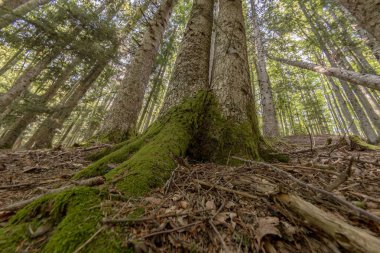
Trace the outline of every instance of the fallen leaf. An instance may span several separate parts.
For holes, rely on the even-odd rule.
[[[276,217],[260,217],[258,220],[258,227],[255,232],[256,232],[255,238],[259,247],[257,248],[260,249],[261,247],[261,242],[264,237],[268,235],[276,235],[281,237],[281,234],[277,227],[279,224],[279,219]]]
[[[210,201],[207,201],[205,205],[206,205],[206,209],[211,210],[216,210],[216,206],[213,200],[208,200]]]

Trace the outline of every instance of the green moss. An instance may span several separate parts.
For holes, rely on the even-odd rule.
[[[380,146],[374,145],[367,143],[359,137],[354,135],[349,136],[349,137],[351,148],[356,150],[363,151],[368,150],[373,151],[380,150]]]
[[[148,192],[153,188],[162,185],[168,178],[176,165],[174,158],[184,156],[191,139],[201,119],[200,114],[204,100],[208,99],[208,92],[200,92],[198,95],[185,101],[180,105],[169,110],[167,114],[149,128],[142,138],[145,139],[144,144],[127,160],[115,168],[105,175],[108,181],[116,181],[114,185],[128,197],[140,196]],[[124,148],[129,148],[130,143]],[[144,138],[144,136],[149,136],[149,138]]]
[[[28,226],[36,227],[43,223],[50,223],[53,227],[50,232],[50,237],[48,241],[42,245],[37,246],[41,252],[72,252],[92,236],[99,228],[100,221],[102,217],[99,194],[98,190],[86,187],[78,187],[59,193],[47,195],[35,201],[18,212],[10,221],[8,225],[0,230],[0,234],[7,235],[0,240],[0,247],[3,252],[14,252],[19,245],[25,246],[34,244],[29,235]],[[121,239],[112,231],[105,231],[99,238],[85,248],[82,252],[106,252],[110,249],[114,252],[118,252]]]

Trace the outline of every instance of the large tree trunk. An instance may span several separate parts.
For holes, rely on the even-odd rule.
[[[348,81],[351,83],[359,85],[380,91],[380,76],[371,74],[364,74],[344,69],[340,68],[332,67],[327,67],[319,65],[312,63],[300,61],[294,61],[275,57],[271,57],[271,59],[293,66],[313,71],[328,76],[332,76],[338,78],[342,80]]]
[[[58,109],[46,118],[30,139],[25,145],[25,147],[30,148],[48,148],[52,146],[52,142],[57,130],[62,127],[64,121],[68,118],[79,102],[81,98],[85,95],[87,91],[97,79],[107,65],[109,61],[103,61],[96,63],[87,74],[87,75],[83,77],[68,98],[60,105]]]
[[[0,139],[0,148],[11,148],[17,139],[30,124],[36,120],[39,113],[39,110],[28,110],[18,119],[14,122],[6,132]],[[77,66],[81,60],[77,59],[70,63],[62,73],[39,99],[36,104],[40,107],[46,107],[47,103],[53,98],[61,86],[68,80],[76,66]]]
[[[50,2],[52,0],[29,0],[23,4],[13,9],[12,9],[11,13],[2,15],[0,18],[0,30],[5,27],[9,25],[16,20],[21,18],[29,12],[37,8]]]
[[[124,238],[119,238],[117,233],[108,232],[96,237],[94,235],[102,218],[101,201],[116,192],[126,198],[134,198],[143,196],[153,188],[164,184],[176,166],[175,157],[187,155],[195,159],[203,158],[224,163],[229,155],[239,155],[258,159],[260,135],[257,126],[250,87],[246,53],[245,36],[242,12],[241,0],[220,0],[220,25],[234,34],[230,43],[236,51],[223,51],[230,47],[226,35],[219,31],[217,36],[215,76],[222,84],[214,82],[215,89],[210,89],[209,80],[209,65],[213,2],[209,0],[195,0],[187,27],[169,85],[171,92],[167,97],[169,106],[156,122],[149,127],[145,133],[101,152],[99,160],[75,175],[73,179],[104,175],[105,183],[101,191],[87,187],[80,187],[49,195],[32,203],[17,214],[10,224],[0,230],[1,235],[6,232],[7,237],[0,241],[0,247],[10,253],[28,247],[20,244],[28,234],[26,227],[32,222],[38,223],[47,218],[53,226],[48,239],[40,244],[39,248],[45,252],[73,252],[84,244],[86,252],[120,252]],[[233,61],[237,66],[229,65],[230,72],[225,71],[227,59]],[[109,163],[119,164],[110,170]],[[220,104],[227,101],[230,105]],[[200,79],[202,83],[193,82]],[[227,91],[228,100],[224,96]],[[221,85],[231,85],[226,87]]]
[[[34,80],[49,64],[58,54],[56,50],[52,52],[50,52],[34,65],[29,66],[23,73],[20,77],[17,78],[11,88],[4,94],[0,96],[0,113],[5,111],[6,107],[10,105],[14,100],[16,98],[22,94],[23,92],[27,90],[30,85]]]
[[[349,10],[352,14],[358,21],[361,26],[369,33],[376,38],[377,41],[380,42],[380,14],[379,7],[380,9],[380,4],[378,0],[338,0],[345,8]]]
[[[146,31],[142,40],[141,44],[128,68],[128,71],[125,78],[122,83],[107,118],[104,130],[109,139],[116,142],[125,139],[136,131],[136,122],[143,103],[144,93],[148,84],[150,75],[152,71],[155,59],[165,30],[175,2],[175,0],[166,0],[160,7],[146,29]]]
[[[260,88],[262,111],[263,125],[263,132],[265,136],[279,136],[278,124],[276,115],[276,111],[273,99],[272,89],[269,77],[267,72],[266,65],[266,58],[263,44],[259,27],[258,16],[255,7],[254,1],[251,0],[252,17],[253,29],[253,33],[255,42],[256,54],[256,70],[259,84]]]

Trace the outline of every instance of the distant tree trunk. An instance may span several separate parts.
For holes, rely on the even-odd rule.
[[[327,67],[311,63],[299,61],[294,61],[275,57],[271,57],[271,59],[293,66],[313,71],[324,75],[331,76],[347,81],[351,82],[351,83],[363,86],[380,91],[380,76],[369,74],[363,74],[341,68],[331,67]]]
[[[37,8],[50,2],[52,0],[29,0],[13,9],[11,13],[0,16],[0,30],[5,27],[9,25],[15,21],[21,18],[29,12]]]
[[[166,0],[160,7],[146,29],[140,46],[135,54],[131,64],[129,65],[127,74],[122,83],[107,118],[104,132],[110,140],[116,142],[127,138],[136,131],[136,122],[143,103],[144,93],[149,81],[149,79],[159,47],[175,2],[175,0]]]
[[[103,59],[103,61],[96,63],[87,74],[80,80],[78,85],[73,89],[75,89],[67,99],[63,103],[59,105],[59,108],[45,119],[30,139],[25,145],[26,148],[50,148],[57,129],[61,128],[64,122],[70,115],[77,105],[82,97],[86,94],[87,91],[92,85],[100,75],[109,62]]]
[[[267,72],[266,59],[265,53],[260,31],[258,17],[255,7],[254,0],[251,0],[252,18],[254,39],[256,52],[256,70],[258,79],[259,87],[260,85],[261,102],[263,113],[262,117],[263,119],[263,132],[264,136],[274,137],[279,135],[278,123],[276,115],[276,111],[273,99],[272,89],[269,77]]]
[[[22,116],[15,121],[6,132],[7,133],[0,138],[0,148],[11,148],[17,139],[29,125],[37,119],[39,112],[35,110],[25,111]],[[39,99],[37,102],[39,107],[46,107],[47,103],[54,97],[56,93],[69,78],[75,68],[79,63],[79,58],[67,66],[65,70],[62,73]]]
[[[366,136],[369,142],[376,143],[377,139],[376,133],[372,127],[370,122],[365,113],[361,107],[356,97],[348,83],[344,80],[340,80],[341,84],[344,91],[346,93],[347,97],[351,104],[359,120],[360,125]],[[312,20],[310,15],[307,10],[303,2],[300,0],[298,2],[301,9],[308,21],[321,49],[326,56],[328,60],[333,68],[339,68],[338,65],[324,41],[317,28]]]
[[[7,72],[10,69],[19,61],[21,53],[25,52],[23,48],[21,48],[3,65],[0,69],[0,76]]]
[[[55,51],[53,51],[44,56],[41,60],[34,65],[29,66],[23,73],[20,77],[17,78],[10,89],[4,94],[0,96],[0,113],[4,111],[14,100],[16,98],[21,95],[25,91],[26,91],[30,85],[35,79],[49,64],[53,59],[57,57],[58,53]]]
[[[374,36],[379,43],[380,41],[380,13],[379,8],[380,8],[378,0],[337,0],[356,18],[360,25],[362,27],[370,34]]]

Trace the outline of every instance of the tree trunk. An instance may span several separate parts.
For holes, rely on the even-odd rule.
[[[359,120],[360,125],[366,136],[369,142],[374,143],[377,141],[376,133],[372,127],[370,121],[366,116],[357,99],[351,88],[345,80],[340,80],[343,89],[347,96],[347,97],[351,104]],[[321,49],[327,58],[333,68],[338,68],[338,65],[324,41],[317,28],[312,20],[310,15],[307,10],[303,2],[299,0],[298,2],[301,9],[309,23]]]
[[[254,1],[252,0],[251,1],[253,31],[256,53],[256,70],[258,79],[259,87],[260,85],[261,102],[263,113],[263,132],[264,136],[268,136],[272,137],[279,136],[278,123],[276,115],[276,111],[273,99],[272,89],[269,77],[267,72],[266,65],[266,58],[263,44],[260,31],[259,26],[258,16],[256,11]]]
[[[0,148],[11,148],[17,139],[29,125],[37,119],[39,112],[35,110],[28,110],[18,119],[17,119],[0,139]],[[68,80],[76,66],[77,66],[81,60],[77,59],[67,66],[65,70],[62,73],[57,79],[38,100],[37,103],[39,107],[46,107],[47,103],[53,98],[61,86]]]
[[[380,91],[380,76],[369,74],[363,74],[356,72],[340,68],[332,67],[327,67],[311,63],[299,61],[294,61],[275,57],[271,57],[271,59],[293,66],[304,69],[310,70],[327,76],[331,76],[347,81],[354,84],[359,85]]]
[[[260,136],[255,115],[249,78],[246,54],[245,36],[241,0],[220,0],[219,24],[233,35],[231,45],[236,51],[221,50],[230,48],[226,34],[220,30],[217,35],[215,77],[228,88],[214,82],[215,89],[210,89],[209,80],[209,64],[213,6],[213,0],[195,0],[192,9],[181,47],[178,53],[169,88],[172,92],[168,94],[166,105],[170,105],[157,121],[149,127],[145,133],[101,152],[101,158],[74,176],[73,179],[91,177],[95,175],[104,175],[105,183],[101,190],[83,186],[52,194],[37,200],[18,213],[12,223],[5,228],[1,228],[0,232],[7,232],[7,237],[0,241],[5,252],[12,252],[28,247],[20,244],[28,234],[28,229],[20,229],[28,226],[32,222],[37,224],[48,219],[52,226],[49,238],[39,245],[43,252],[73,252],[84,244],[87,252],[120,252],[125,238],[118,238],[117,233],[107,232],[98,237],[93,236],[99,229],[102,217],[101,202],[115,192],[126,198],[136,198],[146,195],[152,188],[164,185],[177,165],[175,158],[181,156],[188,155],[193,159],[206,158],[212,161],[225,163],[229,155],[237,155],[259,159]],[[227,72],[226,62],[231,61],[238,65],[230,65]],[[109,163],[118,164],[110,170]],[[203,83],[198,83],[193,80],[203,80]],[[225,95],[231,99],[226,101]],[[229,104],[221,104],[222,100]],[[173,94],[179,95],[176,99]],[[47,207],[52,212],[47,212]]]
[[[10,69],[19,61],[21,53],[25,52],[23,48],[21,48],[4,64],[5,65],[1,67],[0,72],[0,76],[1,76],[5,73]]]
[[[27,90],[30,85],[34,80],[49,64],[49,63],[59,54],[55,51],[49,53],[45,56],[36,64],[27,68],[20,77],[19,76],[10,89],[4,94],[0,96],[0,113],[5,111],[6,107],[10,105],[14,100],[16,98],[22,94],[23,92]]]
[[[0,17],[0,30],[5,27],[9,25],[13,22],[20,18],[21,18],[29,12],[37,8],[50,2],[52,0],[30,0],[19,6],[16,8],[12,9],[12,12],[8,14],[5,14]]]
[[[160,7],[146,29],[141,44],[128,68],[128,71],[125,78],[122,83],[115,100],[108,115],[104,131],[108,138],[112,141],[116,142],[127,138],[136,131],[136,122],[143,103],[144,93],[148,84],[149,79],[160,44],[175,2],[175,0],[166,0]]]
[[[380,9],[380,4],[378,0],[337,0],[356,18],[360,25],[362,27],[370,34],[375,37],[378,42],[380,42],[380,14],[379,7]]]
[[[80,80],[78,85],[76,86],[70,96],[61,104],[57,110],[46,118],[30,139],[25,145],[26,148],[50,148],[57,129],[61,128],[64,122],[70,115],[77,105],[82,97],[86,94],[87,91],[92,85],[100,75],[109,62],[107,61],[101,61],[94,65],[85,77]]]

